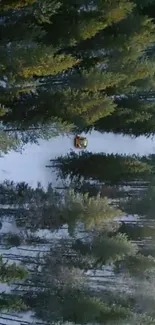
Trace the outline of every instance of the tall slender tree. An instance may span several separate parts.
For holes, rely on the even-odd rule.
[[[70,175],[71,179],[77,178],[78,179],[84,178],[85,179],[91,179],[111,184],[119,184],[132,181],[150,180],[153,170],[149,164],[149,160],[134,156],[120,155],[117,154],[115,155],[112,154],[108,155],[100,153],[101,154],[93,154],[90,152],[83,152],[79,155],[74,152],[64,157],[59,157],[55,160],[54,165],[58,170],[61,176],[66,177]]]

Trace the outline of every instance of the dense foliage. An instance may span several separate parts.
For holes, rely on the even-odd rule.
[[[0,184],[0,279],[1,283],[0,300],[0,323],[14,324],[15,320],[20,324],[29,325],[52,325],[56,323],[124,325],[155,325],[155,297],[154,293],[155,275],[155,244],[154,203],[155,196],[154,181],[154,154],[147,157],[99,153],[83,152],[78,155],[73,153],[60,157],[51,162],[51,170],[56,169],[59,177],[69,178],[70,182],[59,188],[55,188],[49,183],[47,190],[40,185],[33,189],[29,184],[6,181]],[[155,59],[155,7],[154,0],[33,0],[0,0],[0,155],[6,154],[11,150],[21,150],[24,144],[37,143],[40,138],[48,139],[59,134],[95,129],[101,132],[112,132],[137,136],[142,135],[150,136],[155,134]]]
[[[11,148],[17,149],[23,143],[36,142],[38,137],[48,138],[62,131],[66,132],[76,127],[81,128],[90,128],[94,126],[98,130],[120,132],[137,135],[154,133],[155,126],[154,115],[154,43],[155,39],[154,8],[153,1],[124,0],[104,1],[97,0],[84,2],[80,1],[27,0],[27,1],[10,0],[1,2],[0,7],[1,13],[0,32],[1,36],[0,49],[0,71],[1,135],[0,148],[2,152],[6,152]]]
[[[150,181],[154,172],[153,166],[154,160],[154,155],[148,157],[143,157],[122,155],[104,154],[105,153],[94,154],[90,152],[83,152],[79,155],[73,152],[68,155],[56,158],[53,166],[57,167],[59,173],[62,177],[66,177],[70,175],[71,179],[75,179],[79,181],[82,177],[86,180],[94,180],[114,185],[128,182],[139,181]]]
[[[152,250],[147,253],[147,243],[142,250],[140,245],[131,241],[128,236],[134,239],[134,229],[126,228],[120,221],[116,221],[116,216],[120,218],[123,213],[109,199],[98,196],[90,198],[86,195],[78,194],[68,190],[60,193],[50,187],[45,191],[39,184],[36,190],[24,183],[15,184],[7,182],[1,184],[1,195],[4,208],[0,210],[1,221],[16,219],[20,232],[16,235],[4,233],[1,237],[1,247],[8,249],[12,247],[24,247],[25,254],[18,257],[14,254],[9,258],[19,258],[25,269],[14,265],[4,264],[1,258],[0,274],[2,282],[14,283],[12,294],[1,294],[1,309],[10,311],[17,310],[23,311],[32,310],[37,318],[48,325],[52,321],[70,321],[74,323],[100,323],[113,324],[118,321],[124,325],[134,321],[141,324],[154,324],[154,308],[150,307],[154,303],[153,286],[150,290],[150,284],[154,279],[155,260]],[[68,228],[68,235],[64,238],[53,238],[54,229],[62,229],[62,225]],[[48,237],[37,235],[38,229],[48,229],[49,233]],[[139,233],[139,238],[144,239],[148,232]],[[155,227],[151,230],[153,237]],[[9,254],[4,253],[3,259]],[[29,254],[35,251],[34,255]],[[135,284],[138,290],[135,291]],[[145,303],[149,301],[150,305]]]

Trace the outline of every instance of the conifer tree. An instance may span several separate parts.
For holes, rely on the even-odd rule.
[[[7,311],[12,312],[10,311],[14,312],[17,311],[15,312],[20,312],[26,310],[26,307],[23,301],[19,297],[13,298],[13,297],[12,293],[11,295],[9,294],[1,293],[0,296],[0,310],[3,311],[3,310],[9,312]]]
[[[6,128],[9,129],[12,123],[14,123],[15,127],[21,129],[25,127],[30,128],[35,125],[37,128],[36,122],[36,118],[39,125],[46,126],[51,125],[51,129],[53,123],[57,120],[61,122],[62,126],[65,125],[67,131],[67,127],[73,123],[79,126],[84,125],[89,125],[101,117],[106,116],[114,111],[115,105],[112,100],[107,96],[100,94],[99,92],[91,93],[88,91],[72,89],[67,89],[69,90],[57,91],[44,92],[40,91],[37,97],[32,94],[31,97],[21,102],[21,95],[19,99],[10,104],[11,110],[1,118]],[[26,113],[29,106],[29,114]]]
[[[3,257],[1,254],[0,259],[0,279],[1,283],[6,283],[9,285],[14,282],[17,281],[21,280],[25,280],[28,275],[28,271],[21,266],[16,265],[15,263],[13,264],[9,264],[8,261],[6,262],[3,261]],[[9,311],[22,311],[26,309],[26,305],[24,304],[23,300],[20,296],[11,294],[13,293],[6,294],[8,293],[1,292],[0,295],[0,310]]]
[[[145,290],[150,282],[146,278],[154,269],[155,264],[154,258],[145,256],[135,243],[130,242],[126,235],[120,234],[120,225],[115,219],[116,216],[120,216],[120,211],[109,204],[108,200],[94,197],[89,199],[87,195],[77,195],[73,192],[68,192],[60,194],[53,192],[52,186],[46,191],[39,186],[36,190],[23,183],[17,184],[5,182],[0,188],[2,198],[3,198],[2,204],[9,204],[8,214],[11,215],[11,207],[13,203],[15,215],[25,218],[23,225],[26,229],[26,223],[31,221],[30,209],[37,222],[35,230],[41,229],[43,224],[43,218],[45,221],[44,226],[51,230],[51,220],[54,215],[56,219],[60,218],[64,222],[57,224],[57,229],[61,228],[62,224],[68,224],[71,236],[77,224],[81,223],[85,226],[81,236],[79,231],[80,239],[77,239],[75,230],[73,236],[57,241],[57,245],[49,245],[48,238],[47,241],[49,251],[44,256],[40,253],[35,257],[27,259],[27,263],[36,267],[26,280],[27,272],[21,268],[14,265],[2,265],[1,274],[3,281],[8,281],[25,280],[21,285],[20,294],[24,302],[23,308],[17,297],[14,303],[9,296],[2,297],[2,306],[12,309],[31,308],[39,320],[48,324],[51,320],[60,321],[71,321],[77,323],[97,323],[113,324],[119,321],[124,324],[128,324],[130,320],[143,323],[143,325],[152,318],[152,325],[154,321],[152,308],[149,313],[147,306],[143,307],[143,303],[147,298],[152,303],[151,294],[146,293],[146,298],[140,301],[138,294],[133,294],[133,288],[130,283],[136,283],[140,291],[142,280],[145,285]],[[105,285],[101,280],[105,279],[104,269],[108,266],[116,278],[111,292],[109,285]],[[42,206],[50,208],[46,216],[46,210]],[[128,287],[124,289],[125,281],[127,281]],[[54,208],[54,205],[58,206],[57,212]],[[6,207],[4,212],[6,218],[7,212]],[[120,294],[121,290],[127,290],[124,292]],[[120,289],[119,280],[122,285]],[[97,277],[97,272],[101,273]],[[1,208],[1,217],[3,212]],[[18,208],[20,211],[18,215]]]
[[[121,211],[111,205],[106,197],[102,198],[99,196],[90,198],[87,193],[83,195],[81,194],[77,194],[69,189],[63,196],[63,201],[62,199],[62,195],[55,191],[49,183],[47,191],[39,186],[34,190],[25,183],[17,184],[6,182],[1,187],[2,202],[15,205],[16,209],[11,206],[6,209],[1,208],[0,211],[2,221],[6,215],[14,216],[18,225],[24,229],[28,229],[37,230],[38,228],[43,229],[49,229],[53,230],[58,229],[67,223],[70,232],[74,233],[75,230],[79,222],[83,225],[85,229],[92,229],[95,227],[99,228],[106,224],[110,220],[112,221],[115,217],[121,215]],[[24,207],[26,203],[27,207]],[[34,215],[36,216],[34,220]]]
[[[109,132],[120,133],[138,136],[143,135],[150,136],[148,135],[154,134],[154,122],[153,118],[154,114],[154,104],[152,101],[148,101],[148,99],[143,99],[143,94],[140,94],[139,99],[136,95],[120,99],[116,99],[117,107],[117,112],[115,111],[112,115],[105,118],[106,119],[101,119],[95,122],[95,129],[101,132]]]
[[[11,9],[12,10],[16,10],[21,8],[25,6],[28,6],[34,3],[37,0],[13,0],[9,1],[11,0],[5,0],[7,1],[2,0],[0,6],[0,10],[2,11],[6,11]]]
[[[143,189],[138,183],[138,189],[137,194],[132,197],[127,197],[127,199],[125,200],[121,199],[120,204],[121,208],[128,213],[136,214],[147,218],[147,220],[153,220],[154,216],[154,198],[155,194],[154,177],[154,158],[155,158],[154,154],[152,155],[147,156],[149,157],[142,157],[143,161],[145,160],[152,168],[152,176],[149,183],[144,183]]]
[[[109,262],[111,266],[118,262],[123,266],[125,271],[125,266],[132,276],[135,276],[134,264],[132,268],[132,261],[138,262],[135,271],[139,271],[139,264],[140,260],[146,262],[145,266],[147,270],[147,261],[151,263],[151,259],[138,255],[134,255],[138,252],[135,244],[129,242],[125,236],[118,235],[113,237],[109,237],[109,241],[106,233],[101,237],[95,232],[93,237],[89,236],[89,240],[85,237],[82,241],[78,241],[72,246],[65,240],[59,243],[60,245],[56,247],[52,247],[50,251],[45,258],[45,263],[42,264],[42,270],[36,275],[34,274],[31,280],[34,285],[38,285],[38,290],[35,296],[32,292],[24,295],[25,302],[29,305],[41,320],[48,324],[51,318],[57,321],[61,320],[66,321],[74,321],[75,323],[102,322],[106,324],[112,324],[119,320],[126,324],[132,319],[137,322],[141,320],[141,324],[145,324],[145,319],[149,320],[149,315],[142,310],[142,305],[136,304],[138,301],[138,293],[136,297],[127,292],[120,296],[117,291],[111,291],[103,286],[101,291],[97,286],[97,276],[95,272],[101,270],[100,278],[105,276],[103,266]],[[94,278],[94,282],[95,286],[90,286],[91,278]],[[91,275],[90,269],[95,273]],[[85,273],[88,267],[89,273]],[[123,277],[121,284],[123,288]],[[152,317],[152,325],[154,321]],[[92,311],[90,313],[90,306]],[[129,279],[126,274],[127,280]],[[71,308],[73,302],[73,307]]]
[[[20,141],[14,136],[13,137],[9,137],[9,136],[6,132],[0,131],[0,156],[2,156],[2,155],[7,153],[11,150],[15,150],[19,149],[20,145]]]
[[[13,100],[7,100],[7,105],[10,109],[9,114],[5,114],[1,120],[6,126],[13,121],[17,127],[27,128],[32,126],[33,122],[44,124],[48,123],[57,116],[64,121],[83,127],[92,125],[98,120],[107,118],[120,117],[120,110],[117,98],[122,98],[122,93],[127,96],[126,103],[121,102],[123,115],[120,124],[124,123],[123,116],[128,122],[128,129],[131,123],[144,123],[140,118],[140,107],[145,105],[144,110],[147,122],[152,112],[152,108],[147,100],[142,104],[139,95],[135,98],[136,108],[129,115],[127,99],[130,94],[153,86],[154,64],[151,58],[145,54],[154,41],[154,23],[144,15],[136,1],[131,2],[126,0],[101,2],[97,1],[92,2],[88,1],[83,5],[82,1],[74,3],[70,1],[66,2],[44,1],[36,1],[25,2],[13,1],[5,3],[3,15],[6,23],[1,27],[3,35],[0,51],[1,63],[1,74],[8,87],[14,91]],[[24,22],[21,26],[22,34],[17,30],[20,19]],[[13,9],[14,15],[11,14],[9,9]],[[2,103],[6,104],[6,95]],[[21,112],[25,112],[22,119]],[[12,34],[8,33],[10,29]]]
[[[49,75],[54,75],[59,73],[75,65],[78,61],[70,55],[65,55],[61,54],[54,56],[56,51],[51,47],[47,47],[44,45],[38,45],[34,43],[30,44],[18,43],[18,45],[16,42],[11,44],[9,48],[1,46],[0,49],[1,66],[0,73],[3,78],[7,78],[12,82],[19,82],[23,79],[30,79],[34,76],[38,76],[43,77]]]
[[[72,180],[75,178],[80,180],[82,178],[95,180],[104,182],[110,184],[119,184],[131,181],[150,180],[152,168],[146,158],[145,162],[141,157],[122,155],[114,155],[112,154],[108,155],[100,153],[101,154],[93,154],[90,152],[83,153],[79,155],[74,153],[69,154],[64,157],[59,157],[55,160],[54,165],[65,179],[69,174]]]
[[[78,239],[77,244],[76,243],[73,247],[77,250],[79,250],[81,254],[85,256],[89,255],[91,262],[94,256],[94,268],[98,266],[99,267],[103,266],[102,265],[114,263],[120,260],[123,260],[123,258],[129,256],[133,256],[135,255],[137,251],[137,247],[128,241],[128,239],[126,235],[118,233],[116,236],[111,237],[107,235],[107,234],[103,232],[99,233],[95,232],[93,237],[91,243],[84,243]]]
[[[15,264],[9,265],[8,262],[3,263],[3,258],[1,254],[0,259],[0,276],[1,282],[7,282],[7,283],[11,282],[15,280],[21,280],[25,279],[25,278],[28,274],[28,273],[24,268],[20,267]]]

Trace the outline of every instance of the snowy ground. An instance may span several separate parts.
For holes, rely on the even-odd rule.
[[[41,140],[39,146],[35,145],[27,145],[23,153],[11,152],[0,159],[0,180],[1,182],[7,179],[17,182],[22,181],[28,182],[32,186],[36,187],[38,180],[45,188],[51,181],[55,187],[55,185],[62,185],[56,179],[56,174],[50,169],[44,167],[49,164],[49,160],[54,158],[60,155],[64,155],[70,152],[72,150],[79,152],[75,149],[74,149],[72,136],[68,136],[64,137],[60,136],[59,137],[46,141]],[[154,141],[150,138],[140,137],[136,139],[126,136],[122,136],[110,134],[103,134],[93,131],[92,133],[87,135],[88,141],[89,141],[88,150],[92,152],[120,153],[146,155],[151,153],[155,153]],[[26,313],[22,315],[22,319],[20,319],[19,314],[13,317],[4,313],[0,313],[0,325],[33,325],[33,318],[31,317],[31,313]],[[17,248],[13,248],[1,251],[4,257],[7,257],[7,254],[19,257],[25,253],[23,249],[27,247],[23,247]],[[14,223],[4,222],[0,234],[8,232],[18,233],[19,231]],[[0,283],[0,292],[4,291],[9,292],[9,286]],[[51,236],[58,238],[60,234],[56,233]],[[42,233],[41,235],[47,236],[48,234]],[[113,278],[109,278],[112,284]],[[128,220],[133,218],[130,215]],[[63,232],[63,236],[68,234]],[[109,276],[111,277],[111,272],[109,272]],[[13,321],[9,318],[14,318],[14,321]],[[107,277],[104,278],[107,282]]]
[[[29,183],[35,187],[39,180],[43,186],[47,186],[48,182],[52,182],[54,186],[56,183],[56,176],[53,172],[52,174],[50,169],[44,167],[48,164],[50,159],[54,159],[57,155],[64,155],[68,153],[72,150],[78,152],[77,149],[74,149],[72,136],[66,136],[64,137],[60,136],[49,141],[45,141],[41,140],[39,146],[35,145],[29,145],[25,146],[23,153],[11,152],[0,159],[0,181],[4,181],[6,179],[17,181],[25,181]],[[138,154],[142,155],[144,154],[155,153],[155,149],[154,142],[151,138],[147,139],[145,137],[141,137],[134,139],[128,136],[115,135],[111,133],[109,134],[101,134],[98,132],[92,131],[87,137],[89,142],[88,147],[88,151],[94,152],[119,153],[134,154]]]

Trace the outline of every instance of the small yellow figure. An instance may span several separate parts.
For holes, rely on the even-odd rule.
[[[88,142],[87,138],[79,136],[80,135],[76,135],[75,140],[75,147],[81,149],[85,149],[87,147],[88,143]]]

